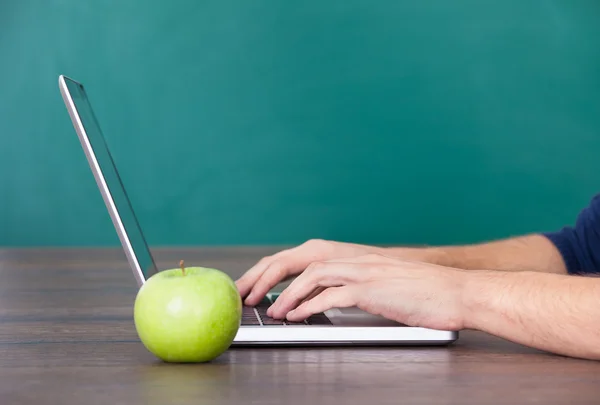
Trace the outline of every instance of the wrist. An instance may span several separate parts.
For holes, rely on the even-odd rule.
[[[490,312],[493,312],[496,306],[494,301],[507,295],[505,278],[515,274],[495,271],[479,270],[464,272],[464,280],[462,292],[461,303],[464,325],[465,329],[482,330],[486,330],[486,319],[489,319]]]
[[[465,315],[465,328],[474,329],[496,334],[500,332],[497,328],[500,323],[510,323],[515,321],[515,316],[522,311],[524,304],[524,298],[533,294],[533,285],[538,284],[539,273],[527,271],[515,272],[510,272],[483,270],[469,271],[467,280],[464,285],[462,302]]]

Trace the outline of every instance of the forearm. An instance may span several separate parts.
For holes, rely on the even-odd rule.
[[[541,235],[530,235],[520,237],[480,244],[460,246],[450,246],[423,248],[388,248],[387,254],[400,257],[405,257],[445,266],[470,270],[479,269],[485,269],[507,271],[530,271],[566,274],[566,267],[559,252],[549,240]]]
[[[480,330],[528,346],[564,355],[592,359],[600,359],[600,278],[526,272],[513,273],[488,271],[468,272],[465,277],[463,306],[464,310],[464,324],[466,328]]]

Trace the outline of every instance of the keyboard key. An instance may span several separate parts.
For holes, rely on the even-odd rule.
[[[307,320],[308,325],[321,325],[319,326],[326,325],[332,325],[331,321],[329,319],[325,314],[321,313],[310,316]]]
[[[256,326],[260,325],[260,322],[258,317],[253,307],[245,306],[243,306],[242,313],[242,320],[241,324],[244,325],[252,325]]]
[[[260,317],[263,318],[268,317],[267,313],[268,307],[269,309],[270,304],[266,305],[260,305],[256,307],[256,309]]]
[[[302,325],[306,326],[308,324],[304,322],[294,322],[286,320],[284,321],[285,325],[293,326],[298,325]]]
[[[331,321],[322,313],[313,315],[303,322],[293,322],[285,320],[275,319],[272,318],[267,315],[267,310],[272,304],[271,300],[265,296],[256,307],[243,306],[242,319],[242,325],[252,325],[256,326],[260,325],[269,326],[300,326],[315,325],[317,326],[332,325]]]
[[[261,317],[261,319],[263,323],[264,326],[282,326],[284,321],[275,319],[268,317]]]
[[[241,325],[246,326],[260,326],[260,321],[256,318],[252,318],[254,319],[242,319]]]

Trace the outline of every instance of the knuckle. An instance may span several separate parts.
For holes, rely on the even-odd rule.
[[[272,263],[269,267],[269,272],[272,276],[274,278],[280,277],[285,275],[285,266],[280,262],[282,261],[277,260]]]
[[[264,263],[272,261],[274,259],[274,255],[268,255],[264,257],[260,261]]]
[[[316,261],[309,264],[306,269],[305,272],[308,276],[314,276],[322,271],[325,266],[325,263]]]
[[[369,260],[378,260],[384,257],[376,253],[370,253],[366,255],[365,258]]]
[[[315,271],[314,269],[318,266],[318,262],[311,262],[306,268],[304,272],[305,273],[311,273]]]
[[[318,248],[323,246],[327,244],[327,242],[321,239],[311,239],[307,241],[303,244],[303,245],[307,247],[314,248]]]
[[[326,302],[330,302],[334,300],[337,292],[336,288],[329,288],[327,289],[321,293],[322,297],[322,299]]]
[[[281,250],[274,254],[270,256],[270,260],[273,262],[274,261],[285,259],[296,254],[297,252],[298,247],[292,247],[285,249]]]
[[[272,256],[264,256],[258,261],[256,267],[263,267],[272,261],[274,257]]]

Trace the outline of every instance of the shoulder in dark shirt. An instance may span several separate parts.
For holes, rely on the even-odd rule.
[[[550,239],[560,252],[565,262],[567,269],[570,274],[579,274],[600,273],[600,194],[597,194],[591,201],[589,205],[580,212],[574,225],[564,227],[557,231],[543,234]]]

